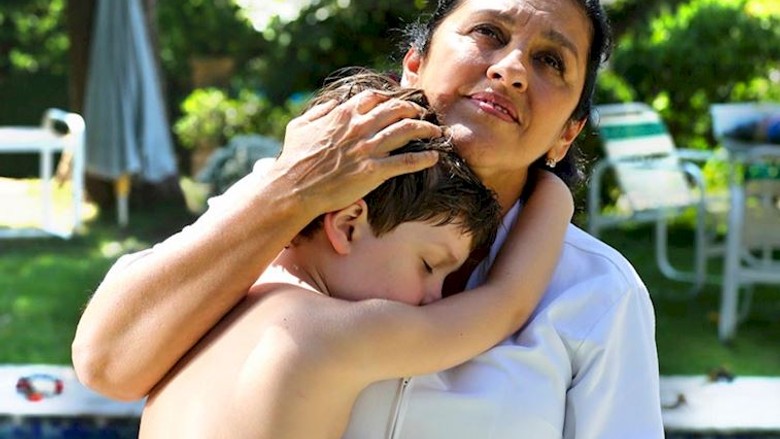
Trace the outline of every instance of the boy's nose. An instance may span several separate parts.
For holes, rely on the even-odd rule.
[[[426,305],[442,299],[442,281],[432,282],[432,283],[426,287],[423,298],[420,305]]]

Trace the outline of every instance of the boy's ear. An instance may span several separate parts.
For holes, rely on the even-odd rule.
[[[336,253],[340,255],[345,255],[349,253],[355,240],[359,239],[366,231],[370,231],[370,227],[367,216],[368,210],[366,203],[361,199],[345,208],[325,214],[323,222],[323,229],[328,240]]]
[[[403,70],[401,82],[401,85],[405,87],[418,87],[419,71],[421,65],[422,59],[417,49],[411,46],[406,53],[403,60]]]

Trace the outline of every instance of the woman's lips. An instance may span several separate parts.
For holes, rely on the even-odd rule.
[[[518,122],[517,114],[511,101],[499,95],[492,93],[481,92],[470,96],[471,101],[479,108],[487,113],[495,116],[507,122],[514,123]]]

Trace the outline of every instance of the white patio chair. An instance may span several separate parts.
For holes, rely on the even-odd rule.
[[[712,105],[710,110],[713,122],[713,133],[726,147],[732,163],[729,181],[732,203],[729,215],[719,326],[719,336],[722,341],[729,341],[734,337],[739,321],[744,319],[748,313],[754,284],[780,284],[780,144],[749,143],[731,138],[727,135],[735,128],[761,119],[770,114],[780,115],[780,104],[739,103]],[[741,304],[739,296],[744,291]]]
[[[655,258],[661,273],[670,279],[693,283],[692,294],[698,293],[705,283],[717,281],[719,277],[707,274],[708,257],[722,254],[722,246],[715,243],[716,234],[709,217],[711,213],[725,209],[723,197],[715,197],[707,192],[701,170],[695,162],[703,162],[713,157],[711,152],[698,150],[678,149],[657,112],[644,103],[623,103],[596,106],[591,118],[602,140],[605,157],[594,165],[590,179],[588,205],[589,220],[588,231],[596,237],[602,229],[630,223],[655,223]],[[692,208],[696,211],[694,258],[691,270],[677,269],[670,261],[668,253],[668,221]],[[605,212],[601,199],[603,180],[607,170],[613,170],[620,192],[615,211]]]
[[[39,227],[4,229],[0,229],[0,238],[18,238],[54,235],[68,239],[81,226],[85,166],[84,147],[84,132],[85,124],[83,118],[78,114],[54,108],[45,111],[40,126],[0,126],[0,154],[35,153],[39,155],[39,174],[41,190],[41,218]],[[53,187],[55,153],[63,153],[67,151],[72,154],[73,163],[70,177],[72,187],[70,220],[64,225],[55,218]],[[66,130],[66,134],[60,133],[55,127],[60,123]]]

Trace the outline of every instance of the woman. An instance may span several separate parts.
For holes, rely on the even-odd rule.
[[[321,213],[346,206],[390,176],[429,166],[436,158],[426,154],[387,157],[387,152],[415,138],[438,136],[438,129],[414,118],[420,111],[412,105],[366,92],[341,105],[323,103],[289,125],[282,156],[262,175],[258,172],[246,177],[192,226],[151,250],[123,258],[108,274],[85,311],[74,342],[74,364],[83,382],[116,398],[136,398],[145,394],[187,350],[244,296],[250,284],[297,231]],[[617,253],[571,225],[556,274],[534,315],[521,331],[484,354],[456,368],[410,380],[382,382],[366,389],[356,404],[346,437],[480,438],[485,437],[662,438],[652,307],[646,290],[628,263]],[[515,220],[530,168],[540,161],[552,167],[565,159],[589,112],[596,73],[608,47],[607,26],[597,0],[441,0],[429,23],[411,34],[414,39],[403,61],[403,85],[421,88],[451,130],[455,145],[480,178],[497,193],[508,229]],[[506,236],[500,235],[487,258],[470,276],[468,288],[482,283]],[[460,291],[472,268],[466,267],[448,284],[449,292]]]

